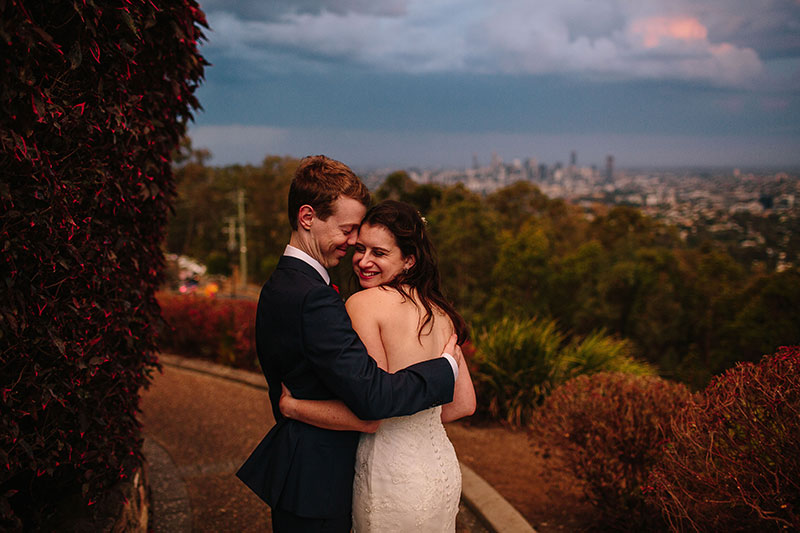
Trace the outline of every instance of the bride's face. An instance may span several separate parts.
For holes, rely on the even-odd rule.
[[[403,257],[394,237],[390,231],[383,226],[363,224],[360,228],[353,257],[353,265],[354,271],[358,277],[360,285],[364,288],[379,286],[390,281],[405,269],[411,268],[415,261],[413,256]]]

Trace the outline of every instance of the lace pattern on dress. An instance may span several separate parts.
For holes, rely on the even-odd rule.
[[[441,422],[441,407],[436,407],[408,416],[384,420],[376,433],[362,435],[357,454],[353,499],[353,524],[355,533],[404,531],[437,532],[454,531],[461,490],[461,473],[456,454]]]

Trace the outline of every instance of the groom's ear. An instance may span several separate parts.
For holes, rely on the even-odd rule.
[[[313,207],[309,205],[305,204],[300,207],[298,213],[298,227],[308,231],[311,227],[315,214]]]

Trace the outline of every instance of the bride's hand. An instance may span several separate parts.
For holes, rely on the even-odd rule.
[[[454,359],[457,365],[460,367],[463,360],[463,354],[460,348],[457,344],[458,337],[454,332],[450,338],[443,351],[443,353],[447,353],[451,355]]]
[[[464,362],[465,364],[464,356],[460,345],[456,345],[455,350],[456,353],[453,354],[459,366],[460,368]]]
[[[449,339],[447,343],[444,348],[443,353],[449,353],[450,355],[454,354],[457,341],[457,336],[454,332]]]
[[[281,383],[282,390],[281,395],[279,401],[279,409],[282,415],[287,418],[291,419],[295,417],[296,413],[294,407],[294,399],[290,391],[285,384]]]

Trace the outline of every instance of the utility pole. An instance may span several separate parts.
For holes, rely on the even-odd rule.
[[[246,235],[245,212],[245,190],[240,188],[237,195],[238,213],[239,246],[240,258],[239,256],[240,272],[240,285],[243,290],[246,288],[247,280],[247,256]]]
[[[226,217],[225,221],[228,227],[223,229],[223,232],[227,234],[228,238],[227,247],[229,253],[233,253],[236,247],[236,242],[237,238],[236,233],[236,217]]]

